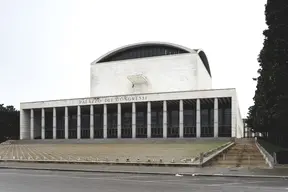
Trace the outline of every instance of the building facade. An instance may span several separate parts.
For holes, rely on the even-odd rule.
[[[210,68],[206,55],[202,50],[194,50],[170,43],[150,42],[124,46],[108,53],[91,63],[90,74],[90,97],[73,99],[30,102],[24,102],[20,104],[20,139],[97,139],[120,138],[184,138],[217,137],[243,137],[243,122],[241,117],[235,89],[212,89],[212,80]]]

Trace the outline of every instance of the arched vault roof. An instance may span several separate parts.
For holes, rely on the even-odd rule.
[[[127,45],[116,49],[109,52],[105,54],[93,62],[93,64],[101,63],[105,62],[116,61],[132,59],[140,58],[144,58],[156,56],[173,55],[177,54],[192,53],[197,53],[201,59],[210,76],[211,76],[211,73],[209,63],[207,58],[206,55],[203,50],[197,49],[190,49],[180,45],[170,43],[158,42],[142,42],[144,43],[139,43]]]

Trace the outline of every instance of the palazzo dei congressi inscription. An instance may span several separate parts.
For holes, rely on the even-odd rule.
[[[148,100],[147,96],[118,96],[116,97],[98,98],[90,98],[80,99],[79,101],[79,105],[88,104],[95,104],[112,103],[127,102],[131,102],[138,101],[136,102],[142,101],[146,101]]]
[[[148,101],[148,97],[143,95],[138,95],[136,96],[125,96],[105,97],[100,97],[94,98],[96,97],[91,98],[73,99],[62,100],[46,101],[32,102],[22,103],[21,106],[22,109],[31,108],[43,108],[56,107],[71,106],[84,105],[103,104],[118,103],[141,102]]]

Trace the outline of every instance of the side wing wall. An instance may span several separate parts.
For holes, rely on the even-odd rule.
[[[197,89],[200,90],[208,89],[212,89],[212,79],[208,72],[207,71],[200,57],[197,54]]]

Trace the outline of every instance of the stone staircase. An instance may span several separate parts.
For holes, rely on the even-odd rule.
[[[264,167],[268,167],[262,155],[256,146],[253,140],[244,139],[242,140],[236,140],[234,145],[224,153],[216,158],[216,159],[212,161],[210,165],[218,167],[249,167],[254,168],[259,167],[263,168]]]

